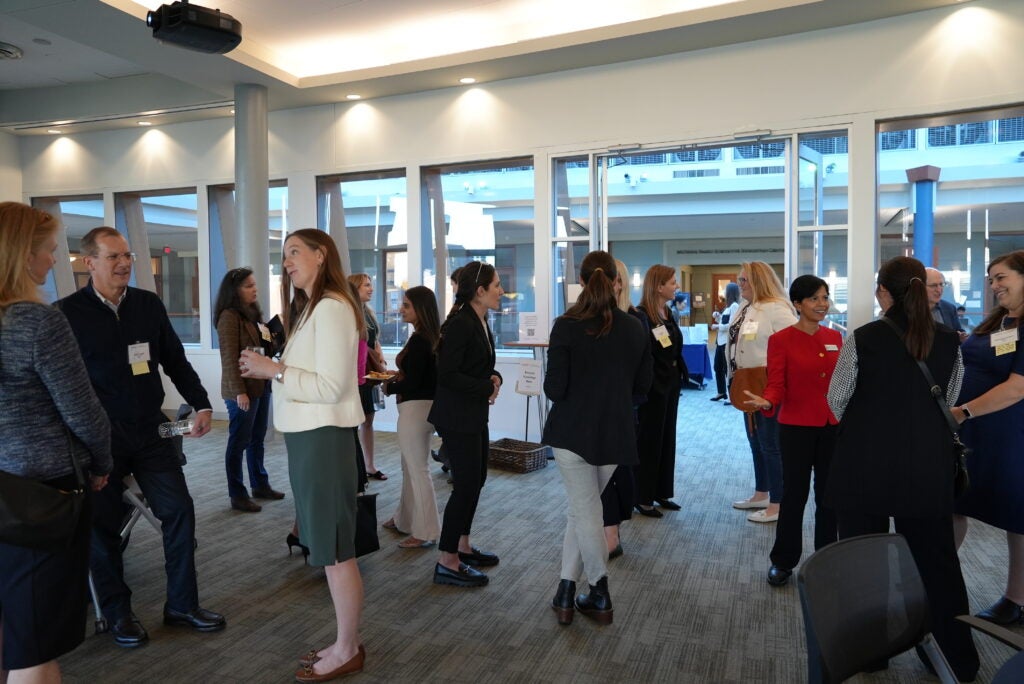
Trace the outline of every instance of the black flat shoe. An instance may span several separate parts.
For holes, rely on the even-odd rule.
[[[638,513],[646,517],[657,518],[662,518],[663,514],[658,510],[652,506],[650,507],[645,507],[638,504],[634,506]]]
[[[492,553],[481,550],[475,547],[471,547],[471,553],[458,552],[458,555],[461,562],[469,566],[480,567],[493,566],[499,564],[499,557]]]
[[[613,550],[609,552],[608,559],[611,560],[622,556],[624,552],[622,546],[620,542]]]
[[[1001,597],[1000,599],[987,609],[978,613],[976,616],[999,625],[1007,625],[1024,622],[1024,606],[1019,605],[1010,600],[1005,597]]]
[[[782,568],[773,564],[769,569],[767,576],[768,583],[773,586],[784,586],[788,581],[792,574],[792,570]]]
[[[665,510],[676,511],[681,510],[681,506],[677,503],[673,501],[669,500],[656,500],[657,505]]]
[[[127,615],[116,619],[110,626],[109,630],[116,644],[125,648],[132,648],[140,646],[148,641],[148,633],[133,613]]]
[[[561,579],[552,602],[552,607],[555,611],[557,616],[557,620],[560,625],[568,625],[572,623],[574,614],[574,599],[576,588],[575,582],[567,579]]]
[[[191,611],[185,612],[177,611],[164,606],[164,624],[168,626],[184,626],[200,632],[209,632],[218,631],[226,627],[226,619],[221,614],[198,607]]]
[[[719,401],[726,398],[726,394],[719,394],[709,399],[711,400],[709,401]]]
[[[484,573],[479,571],[474,568],[469,566],[464,563],[460,563],[458,571],[452,570],[437,562],[434,572],[433,581],[436,584],[460,587],[478,587],[487,585],[489,581],[489,577]]]

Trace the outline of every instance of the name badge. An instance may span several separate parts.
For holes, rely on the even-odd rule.
[[[652,334],[656,340],[660,343],[663,348],[668,348],[671,344],[671,339],[665,325],[660,325],[652,329]]]
[[[826,344],[825,346],[825,350],[835,352],[839,349],[837,345],[831,344]]]
[[[756,337],[758,329],[758,321],[744,321],[741,327],[741,336],[748,341],[753,341]]]
[[[128,361],[131,367],[133,375],[140,375],[150,373],[149,364],[151,357],[149,343],[145,342],[139,342],[128,346]]]
[[[1017,327],[1012,329],[995,332],[990,335],[990,345],[995,351],[995,355],[999,356],[1015,352],[1018,335]]]

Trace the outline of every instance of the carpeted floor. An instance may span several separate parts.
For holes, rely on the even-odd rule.
[[[739,411],[708,400],[714,391],[684,390],[680,405],[676,491],[683,510],[658,520],[636,516],[622,528],[625,555],[610,564],[610,587],[615,609],[614,625],[600,628],[580,615],[570,627],[559,627],[549,606],[557,582],[566,500],[555,464],[525,475],[490,469],[473,532],[474,543],[501,555],[487,588],[468,590],[437,586],[430,581],[437,550],[403,550],[395,546],[401,537],[380,529],[382,549],[359,562],[365,585],[363,636],[367,651],[366,670],[355,680],[370,682],[800,682],[806,680],[803,627],[796,587],[772,588],[764,580],[775,526],[749,523],[729,503],[752,493],[752,466]],[[294,518],[282,440],[269,443],[266,462],[274,486],[289,493],[284,501],[266,503],[261,514],[238,513],[228,508],[222,456],[227,424],[217,423],[211,436],[186,443],[189,464],[185,470],[197,510],[198,566],[201,605],[227,614],[227,630],[204,636],[160,624],[165,584],[159,535],[144,520],[134,531],[126,555],[126,576],[134,591],[134,609],[151,634],[150,644],[135,650],[119,649],[106,634],[93,636],[61,661],[68,682],[288,682],[300,655],[334,639],[333,618],[323,571],[305,566],[300,555],[288,555],[285,540]],[[976,524],[961,553],[974,611],[1000,597],[1005,580],[1006,549],[1001,532]],[[370,484],[377,494],[381,522],[393,512],[401,484],[400,459],[394,434],[377,433],[377,464],[391,479]],[[888,671],[853,681],[886,683],[932,681],[912,653],[894,659]],[[983,664],[979,681],[986,682],[1011,651],[983,637],[977,638]],[[440,505],[450,490],[439,468],[431,466]],[[805,549],[810,548],[809,528],[805,525]]]

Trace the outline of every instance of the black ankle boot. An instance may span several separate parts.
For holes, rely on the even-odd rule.
[[[576,583],[570,580],[562,579],[559,584],[552,602],[552,607],[556,612],[558,623],[562,625],[568,625],[572,623],[574,614],[574,606],[573,602],[576,589]]]
[[[596,585],[590,585],[590,593],[577,595],[575,602],[576,608],[583,614],[593,619],[601,625],[611,624],[613,619],[612,604],[608,590],[607,577],[600,578]]]

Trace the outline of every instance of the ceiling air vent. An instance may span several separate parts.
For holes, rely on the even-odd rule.
[[[0,42],[0,60],[8,59],[9,60],[15,60],[20,59],[23,55],[23,51],[16,46],[6,43]]]

